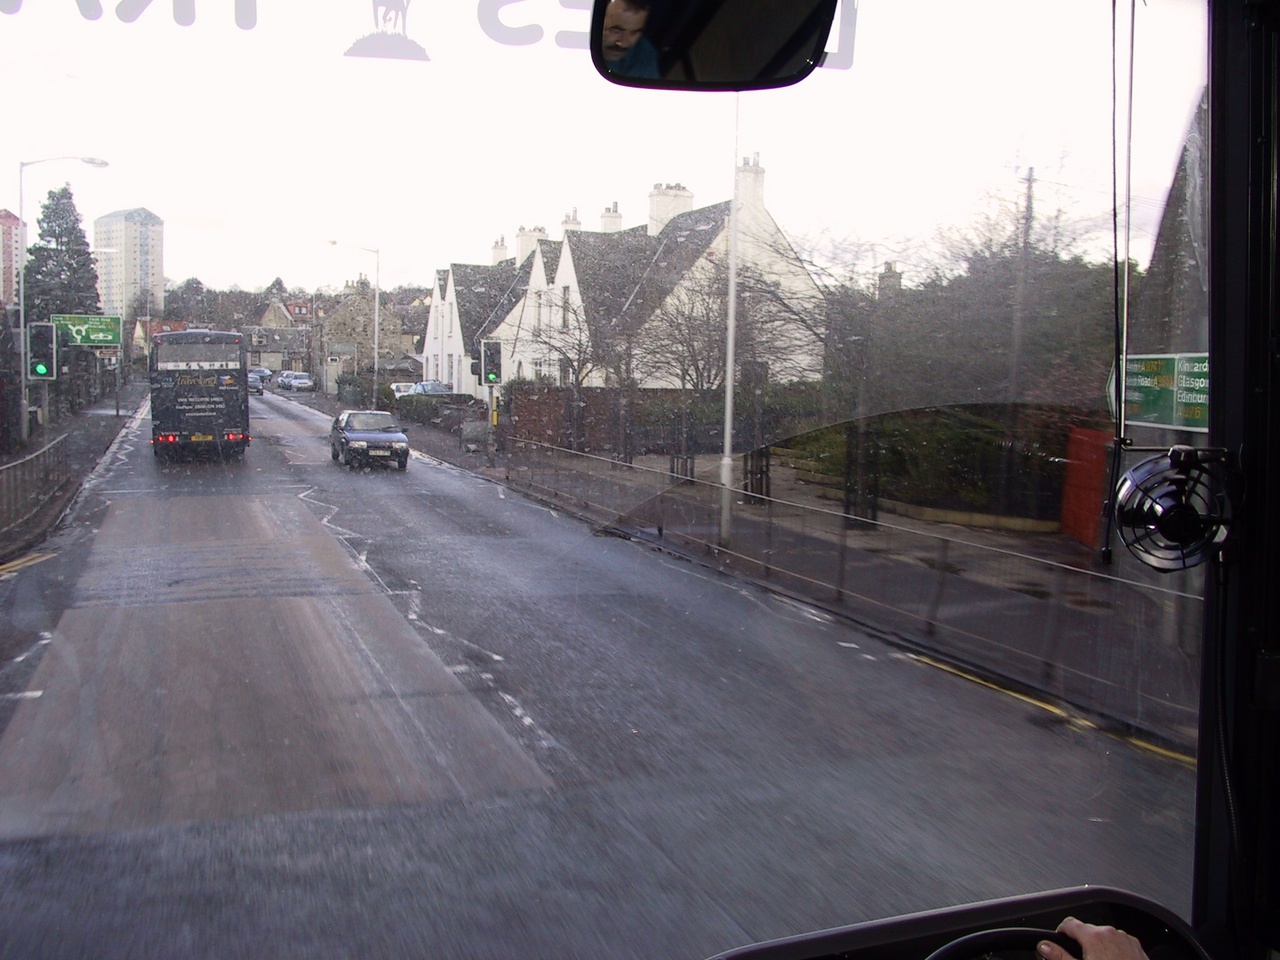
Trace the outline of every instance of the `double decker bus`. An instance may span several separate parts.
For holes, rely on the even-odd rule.
[[[246,345],[242,333],[201,329],[158,333],[151,336],[149,362],[153,452],[157,458],[168,459],[192,454],[217,455],[225,458],[243,455],[250,442]]]

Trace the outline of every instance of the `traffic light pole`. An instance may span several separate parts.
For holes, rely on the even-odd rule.
[[[498,420],[495,404],[495,387],[491,383],[488,387],[488,409],[489,425],[486,434],[486,462],[488,467],[493,467],[495,463],[495,433]]]

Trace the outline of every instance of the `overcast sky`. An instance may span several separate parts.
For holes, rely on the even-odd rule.
[[[104,157],[111,165],[100,171],[71,161],[26,168],[25,202],[30,235],[47,191],[69,181],[91,242],[93,219],[114,210],[145,206],[165,223],[165,275],[176,283],[194,275],[211,287],[261,288],[278,275],[290,286],[333,287],[374,268],[374,256],[356,248],[379,248],[382,286],[429,282],[432,272],[453,262],[488,263],[494,239],[537,224],[558,238],[563,216],[575,207],[586,229],[596,229],[604,206],[618,202],[625,227],[645,222],[652,184],[681,182],[702,206],[730,197],[734,156],[760,155],[767,206],[784,229],[802,239],[827,236],[858,241],[868,273],[879,260],[899,260],[910,281],[924,275],[938,231],[968,228],[980,212],[1021,200],[1027,168],[1035,168],[1037,213],[1059,210],[1082,232],[1109,230],[1111,167],[1111,5],[1109,0],[918,0],[862,0],[852,69],[823,69],[795,88],[734,96],[625,90],[597,77],[585,52],[556,45],[557,33],[587,30],[590,15],[552,0],[410,0],[406,36],[427,51],[427,62],[350,57],[344,52],[374,27],[369,0],[257,0],[253,29],[237,27],[230,0],[194,0],[195,24],[175,24],[172,0],[154,0],[133,23],[122,23],[111,0],[97,21],[81,16],[93,0],[24,0],[18,13],[0,13],[0,88],[5,91],[5,134],[0,140],[0,206],[18,211],[18,162],[65,155]],[[1205,9],[1198,0],[1151,0],[1138,6],[1134,171],[1134,254],[1144,260],[1204,78]],[[517,46],[495,40],[494,17],[529,43]],[[735,151],[735,99],[741,107]]]

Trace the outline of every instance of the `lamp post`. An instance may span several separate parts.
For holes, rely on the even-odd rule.
[[[20,377],[21,388],[20,392],[21,412],[20,437],[24,444],[30,437],[29,416],[29,399],[26,314],[25,309],[25,269],[27,257],[26,227],[24,211],[24,172],[27,167],[49,162],[67,160],[78,160],[91,166],[100,168],[108,166],[107,161],[92,157],[61,156],[19,162],[19,213],[20,252],[19,259],[19,331],[21,370]]]
[[[739,125],[739,94],[735,93],[734,176],[728,223],[729,242],[728,265],[726,343],[725,351],[723,449],[720,465],[721,503],[719,541],[721,546],[728,547],[731,539],[733,490],[733,437],[736,315],[740,193],[739,188],[740,175],[737,168]]]
[[[375,296],[374,309],[373,366],[373,388],[372,407],[377,410],[378,402],[378,373],[377,366],[379,355],[380,301],[380,248],[367,248],[358,246],[357,249],[374,254],[375,258],[375,268],[374,291]],[[329,240],[329,245],[339,245],[337,240]]]

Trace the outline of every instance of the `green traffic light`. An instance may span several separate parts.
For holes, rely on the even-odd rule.
[[[38,376],[46,376],[49,371],[49,367],[42,362],[37,362],[33,367],[34,373]]]

